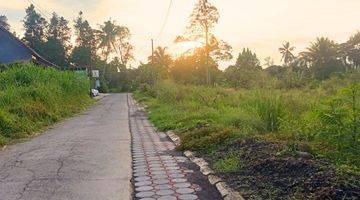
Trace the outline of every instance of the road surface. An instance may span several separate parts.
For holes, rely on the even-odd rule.
[[[113,199],[126,200],[132,198],[132,186],[130,181],[132,173],[131,166],[131,138],[129,130],[129,124],[127,98],[127,94],[113,94],[103,99],[88,111],[58,124],[43,134],[26,142],[10,146],[4,150],[0,150],[0,200],[22,199],[31,200],[58,200],[62,199],[69,200],[102,200]]]
[[[188,200],[196,199],[217,200],[221,198],[217,190],[208,182],[206,177],[202,174],[197,166],[175,149],[174,143],[163,133],[158,133],[149,121],[144,113],[129,94],[112,94],[102,99],[93,107],[83,113],[58,124],[41,135],[26,142],[17,144],[0,151],[0,200],[92,200],[165,199],[169,200],[173,199]]]

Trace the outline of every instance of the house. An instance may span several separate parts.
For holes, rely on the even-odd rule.
[[[32,49],[25,44],[15,36],[7,30],[4,27],[0,26],[0,64],[8,64],[16,62],[28,62],[33,61],[38,64],[49,67],[53,67],[58,68],[56,65],[50,62],[43,58],[37,53]]]

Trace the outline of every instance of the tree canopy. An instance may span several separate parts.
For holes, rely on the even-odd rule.
[[[7,17],[4,15],[0,15],[0,26],[4,27],[6,30],[10,30],[10,25],[9,25]]]

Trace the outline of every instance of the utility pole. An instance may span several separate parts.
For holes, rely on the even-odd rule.
[[[90,63],[88,68],[89,72],[88,71],[89,78],[89,82],[90,90],[89,94],[90,92],[90,97],[93,97],[92,90],[92,66],[91,55],[90,58]]]
[[[209,62],[209,43],[208,45],[209,41],[209,28],[207,22],[205,22],[205,34],[206,40],[205,49],[206,59],[205,57],[206,73],[207,73],[206,76],[207,85],[210,85],[211,83],[211,78]],[[203,5],[204,9],[206,9],[206,5],[207,1],[203,1]]]
[[[151,62],[154,63],[154,41],[152,38],[151,41],[152,53]]]

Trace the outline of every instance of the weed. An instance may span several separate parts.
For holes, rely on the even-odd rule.
[[[239,157],[236,152],[235,154],[234,152],[232,153],[231,153],[225,157],[219,160],[214,163],[214,168],[216,171],[225,173],[234,172],[238,171],[240,167]]]
[[[45,69],[41,67],[30,64],[13,64],[0,72],[0,145],[4,145],[7,142],[12,139],[22,138],[31,135],[43,127],[58,121],[63,118],[71,115],[82,110],[93,102],[88,96],[88,81],[86,77],[80,76],[72,72],[61,72],[54,69]]]
[[[300,146],[299,150],[308,152],[318,157],[325,157],[331,160],[337,166],[348,165],[347,169],[358,169],[360,160],[358,156],[360,152],[359,146],[359,121],[360,117],[359,98],[359,84],[349,80],[348,85],[343,82],[338,86],[333,84],[331,91],[323,87],[329,82],[319,83],[317,87],[286,90],[282,90],[271,88],[265,89],[239,90],[217,87],[210,88],[202,86],[180,85],[168,81],[161,82],[154,86],[148,86],[142,91],[135,94],[136,98],[141,100],[149,106],[149,117],[159,130],[176,130],[182,133],[183,144],[179,149],[189,149],[210,152],[220,146],[226,145],[228,140],[235,140],[241,137],[261,136],[265,140],[275,140],[288,145],[294,144]]]

